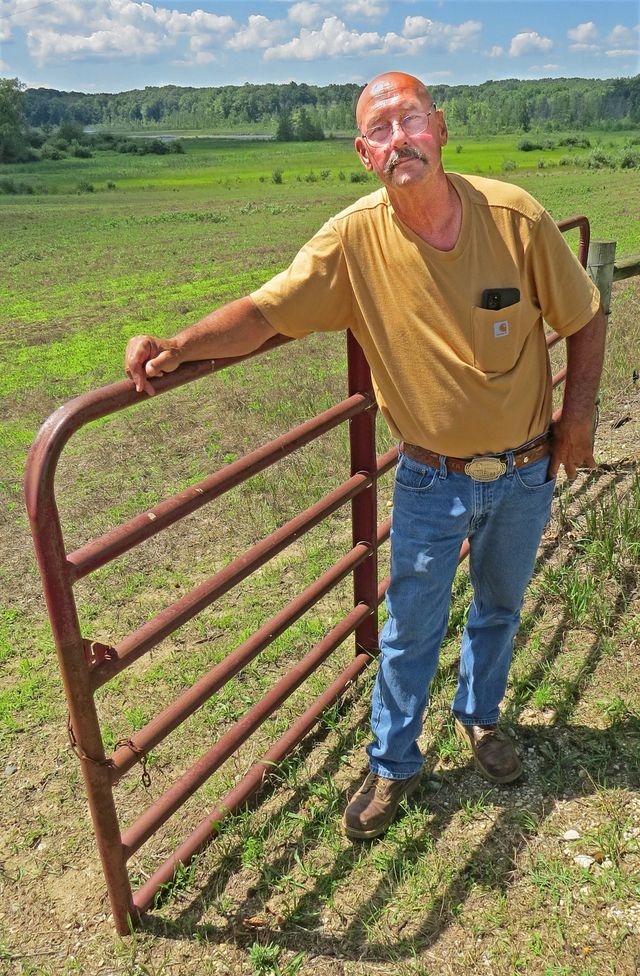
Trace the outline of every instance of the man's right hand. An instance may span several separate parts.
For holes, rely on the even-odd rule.
[[[155,391],[148,378],[161,376],[165,373],[174,371],[182,362],[181,358],[172,341],[141,334],[132,338],[127,345],[125,355],[125,370],[130,379],[134,381],[138,392],[146,392],[151,397]]]

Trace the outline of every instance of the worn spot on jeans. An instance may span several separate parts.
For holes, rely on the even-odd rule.
[[[420,551],[417,555],[414,565],[414,570],[417,572],[426,572],[428,569],[430,564],[433,560],[433,556],[426,551]]]
[[[464,505],[461,499],[457,496],[452,499],[451,504],[449,515],[453,517],[457,517],[463,515],[466,510]]]

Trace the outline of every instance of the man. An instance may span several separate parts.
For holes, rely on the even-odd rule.
[[[494,783],[515,781],[523,768],[512,743],[497,727],[524,593],[530,579],[541,534],[549,516],[555,476],[561,464],[571,480],[579,466],[593,467],[592,419],[603,356],[605,323],[597,292],[544,209],[521,189],[499,182],[444,173],[440,155],[448,136],[444,117],[419,79],[396,72],[379,76],[364,89],[358,103],[356,149],[365,168],[375,173],[384,186],[328,221],[282,273],[251,295],[221,308],[170,341],[144,336],[130,340],[125,367],[139,391],[154,392],[148,379],[174,369],[183,361],[239,355],[257,348],[276,332],[292,336],[351,328],[371,366],[379,406],[401,445],[394,495],[390,582],[371,720],[374,740],[368,747],[370,773],[345,810],[344,827],[350,838],[370,838],[382,833],[394,818],[401,800],[417,786],[423,761],[417,741],[448,618],[451,588],[461,542],[468,536],[474,597],[463,637],[458,688],[452,706],[458,733],[470,747],[479,770]],[[562,416],[548,437],[551,414],[550,374],[542,321],[543,317],[568,341],[568,369]]]

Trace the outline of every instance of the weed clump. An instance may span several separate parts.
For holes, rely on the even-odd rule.
[[[5,178],[0,179],[0,194],[11,195],[35,194],[36,190],[33,184],[25,182],[19,182],[11,178]]]

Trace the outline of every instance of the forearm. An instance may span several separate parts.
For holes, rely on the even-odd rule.
[[[245,297],[225,305],[170,339],[163,339],[147,335],[134,336],[128,343],[125,355],[125,372],[135,382],[137,391],[152,396],[155,392],[151,379],[173,371],[184,362],[212,359],[219,359],[248,354],[261,346],[276,333],[250,298]]]
[[[552,456],[548,476],[553,477],[557,474],[559,467],[563,465],[570,480],[575,478],[578,467],[594,468],[596,463],[593,454],[593,424],[594,410],[604,357],[606,321],[603,311],[599,310],[590,322],[567,340],[567,372],[561,418],[553,425]]]
[[[562,410],[562,422],[584,422],[592,420],[604,359],[606,327],[606,319],[601,308],[591,321],[580,330],[567,338],[567,373]]]
[[[198,322],[177,334],[168,342],[178,355],[180,362],[232,357],[249,353],[263,345],[275,332],[250,297],[244,297],[225,305],[206,316]]]

